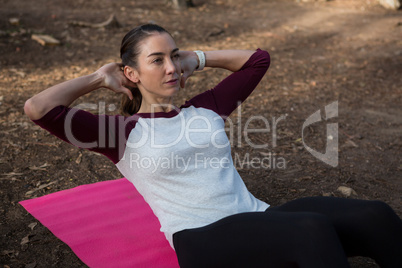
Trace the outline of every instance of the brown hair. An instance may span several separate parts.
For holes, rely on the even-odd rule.
[[[159,33],[169,33],[163,28],[155,24],[144,24],[133,29],[128,32],[124,37],[121,44],[120,51],[120,55],[122,62],[123,66],[129,66],[134,68],[138,68],[137,60],[140,53],[140,44],[143,40],[151,35],[156,32]],[[131,100],[124,94],[122,98],[121,103],[120,113],[125,116],[130,116],[138,112],[141,106],[142,100],[142,95],[137,87],[132,87],[134,88],[129,88],[133,96],[133,100]]]

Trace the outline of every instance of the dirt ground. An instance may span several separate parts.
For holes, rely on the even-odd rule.
[[[257,197],[274,206],[296,198],[308,196],[344,196],[337,188],[344,185],[355,190],[349,198],[385,201],[402,217],[402,78],[402,12],[383,9],[373,1],[326,1],[315,2],[243,0],[197,2],[197,7],[180,11],[175,10],[163,0],[111,1],[58,0],[46,1],[0,0],[0,175],[1,213],[0,264],[4,267],[86,267],[67,246],[60,241],[19,205],[19,201],[82,185],[122,177],[114,165],[104,157],[61,142],[33,124],[23,113],[24,102],[32,95],[56,83],[90,73],[106,63],[119,60],[119,45],[124,34],[136,25],[152,21],[166,27],[174,36],[179,47],[184,50],[206,50],[235,48],[248,49],[263,48],[271,53],[271,67],[258,87],[244,104],[231,116],[233,140],[233,157],[243,160],[247,157],[259,159],[272,155],[270,168],[253,167],[244,161],[238,164],[239,171],[250,191]],[[311,125],[304,130],[304,143],[320,152],[325,152],[327,123],[337,123],[339,130],[339,164],[333,167],[317,159],[304,148],[302,137],[302,126],[306,119],[318,109],[324,116],[324,106],[338,100],[339,109],[337,117]],[[177,105],[194,95],[212,87],[227,75],[226,71],[210,69],[195,74],[176,98]],[[104,89],[79,99],[79,103],[105,104],[109,115],[118,112],[112,104],[119,104],[120,97]],[[249,142],[239,134],[251,116],[261,116],[270,122],[271,132],[249,134]],[[106,20],[113,12],[123,26],[119,28],[91,28],[72,25],[72,21],[98,23]],[[62,42],[59,47],[43,47],[31,38],[31,34],[49,34]],[[352,267],[378,267],[372,259],[358,257],[350,259]],[[272,121],[281,117],[285,118],[276,125],[276,140],[272,135]],[[249,127],[264,128],[263,120],[252,120]],[[258,149],[251,144],[269,144],[268,148]],[[9,18],[19,18],[19,25],[11,25]]]

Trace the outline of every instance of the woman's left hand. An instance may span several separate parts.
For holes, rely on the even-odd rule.
[[[195,52],[191,51],[179,51],[180,58],[181,64],[181,71],[182,75],[181,77],[180,84],[181,88],[184,88],[187,78],[191,76],[196,69],[199,63],[198,62],[198,57]]]

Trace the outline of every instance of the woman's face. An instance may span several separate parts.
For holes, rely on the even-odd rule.
[[[166,33],[155,33],[143,40],[140,46],[140,54],[138,58],[137,78],[138,80],[137,85],[145,99],[147,96],[160,98],[173,96],[180,89],[180,83],[181,69],[178,49],[172,37]]]

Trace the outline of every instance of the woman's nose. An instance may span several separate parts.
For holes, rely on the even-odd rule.
[[[173,59],[169,59],[167,62],[166,71],[167,74],[170,74],[175,72],[176,71],[176,67],[173,61],[171,60]]]

